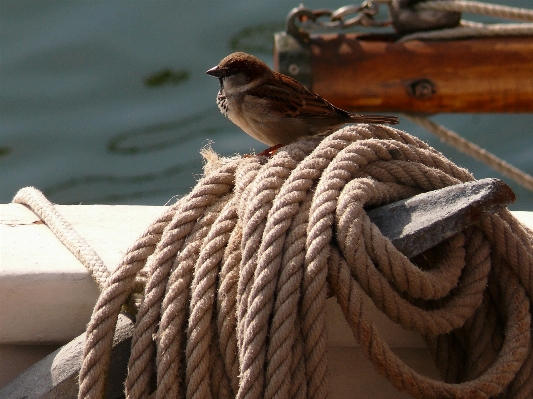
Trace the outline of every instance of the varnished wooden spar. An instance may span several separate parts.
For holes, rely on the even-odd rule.
[[[418,41],[396,42],[392,35],[351,34],[327,34],[312,36],[308,44],[301,44],[287,34],[277,34],[275,42],[275,68],[299,80],[337,106],[349,110],[389,112],[394,111],[426,113],[459,112],[474,113],[533,112],[533,37],[503,37],[467,39],[443,41]]]

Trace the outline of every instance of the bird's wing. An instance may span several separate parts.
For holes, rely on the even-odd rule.
[[[280,113],[287,117],[314,117],[318,118],[343,117],[350,118],[350,114],[336,107],[318,95],[310,91],[304,86],[297,81],[287,76],[274,72],[271,80],[248,91],[247,94],[260,98],[268,99],[271,111]]]

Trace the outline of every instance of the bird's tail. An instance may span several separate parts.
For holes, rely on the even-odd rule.
[[[351,119],[353,123],[366,123],[389,124],[399,124],[399,119],[394,116],[372,115],[360,115],[350,114]]]

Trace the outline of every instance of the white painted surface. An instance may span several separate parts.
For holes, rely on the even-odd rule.
[[[0,344],[52,344],[65,342],[83,332],[88,321],[99,292],[97,287],[85,268],[57,239],[53,233],[27,208],[19,204],[0,205],[1,222],[0,227],[1,247],[0,270],[0,301],[2,308],[0,315]],[[114,269],[127,249],[161,211],[163,207],[125,206],[95,206],[57,206],[58,210],[74,228],[100,256],[109,269]]]

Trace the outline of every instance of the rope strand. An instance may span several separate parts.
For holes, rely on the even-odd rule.
[[[465,13],[471,13],[496,17],[499,18],[509,19],[525,21],[533,21],[533,10],[522,8],[512,7],[486,3],[468,0],[469,1],[459,0],[452,0],[448,1],[422,1],[415,4],[416,9],[423,10],[449,11]]]
[[[469,21],[462,19],[459,26],[452,28],[416,32],[402,36],[398,41],[403,42],[414,40],[446,40],[476,37],[513,36],[529,36],[533,35],[533,23],[526,22],[533,22],[533,10],[485,3],[475,1],[453,0],[446,1],[420,1],[415,4],[415,9],[421,11],[428,10],[450,12],[471,13],[490,16],[498,18],[525,21],[521,23],[500,23],[486,24]]]

